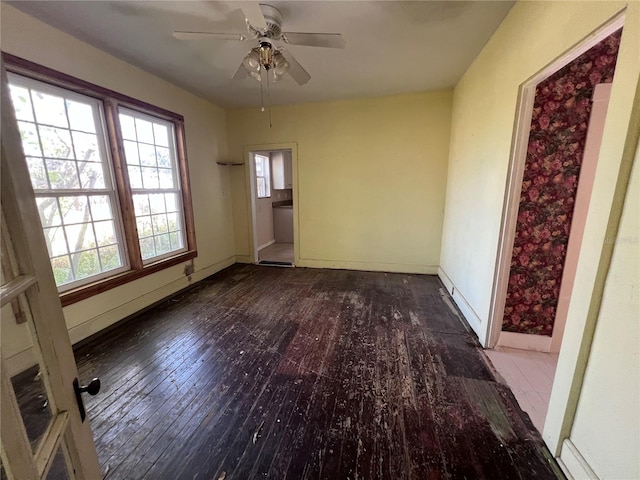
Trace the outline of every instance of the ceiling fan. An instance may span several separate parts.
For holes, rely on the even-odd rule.
[[[278,9],[270,5],[247,1],[233,3],[240,4],[246,20],[247,34],[210,32],[174,31],[172,36],[181,40],[208,39],[230,40],[234,41],[257,40],[257,47],[252,48],[246,56],[233,76],[234,79],[243,79],[249,76],[262,82],[262,71],[271,76],[272,81],[279,81],[284,74],[289,73],[294,80],[300,85],[306,84],[311,77],[290,52],[281,46],[277,46],[275,42],[281,42],[285,44],[334,48],[344,48],[345,43],[340,33],[314,33],[282,32],[283,16]]]

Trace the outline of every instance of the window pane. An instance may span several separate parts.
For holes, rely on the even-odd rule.
[[[124,140],[124,145],[125,155],[127,164],[138,164],[140,163],[138,151],[138,147],[136,142],[132,141]]]
[[[37,197],[36,201],[38,208],[42,225],[46,227],[61,225],[62,221],[60,215],[56,198],[54,197]]]
[[[158,166],[165,168],[171,168],[171,160],[170,151],[168,148],[160,147],[156,147],[156,154]]]
[[[162,213],[166,212],[165,199],[164,194],[152,194],[148,196],[150,205],[150,210],[152,214]]]
[[[135,125],[133,117],[128,115],[120,114],[119,119],[122,137],[126,140],[136,140],[136,136]]]
[[[41,126],[38,128],[40,135],[44,156],[59,159],[73,159],[74,157],[70,132],[71,131],[63,129],[50,127]]]
[[[133,194],[134,211],[136,216],[148,215],[150,213],[149,202],[149,196],[146,194]]]
[[[158,168],[157,171],[158,171],[160,188],[175,188],[174,181],[172,170],[163,168]]]
[[[142,144],[138,144],[139,148],[140,160],[141,165],[146,166],[156,166],[156,159],[155,148],[151,145]]]
[[[100,163],[78,162],[78,169],[80,173],[81,187],[85,189],[103,189],[106,187],[102,164]]]
[[[54,227],[52,228],[44,228],[45,241],[46,243],[50,258],[51,257],[67,254],[68,252],[64,234],[64,231],[62,227]]]
[[[20,131],[23,149],[25,156],[42,156],[42,153],[35,124],[24,122],[18,122],[19,129]]]
[[[10,89],[12,101],[17,119],[20,120],[34,121],[30,97],[28,89],[19,87],[14,85],[10,85]]]
[[[90,198],[90,206],[92,219],[95,221],[100,220],[110,219],[114,218],[111,209],[111,203],[109,197],[105,195],[92,195]]]
[[[141,188],[143,187],[141,171],[140,167],[128,165],[129,181],[131,188]]]
[[[141,171],[143,179],[143,185],[145,189],[159,189],[159,181],[158,172],[157,168],[149,167],[142,167]]]
[[[49,182],[52,189],[80,189],[80,183],[75,161],[45,159],[46,169],[47,169]]]
[[[100,260],[101,260],[103,271],[118,268],[122,266],[122,262],[120,256],[117,246],[107,246],[99,249]]]
[[[180,222],[179,217],[177,213],[168,213],[167,216],[167,222],[169,231],[176,231],[180,230]]]
[[[181,232],[171,232],[169,235],[171,246],[172,249],[175,250],[183,248],[183,241],[182,237]]]
[[[258,177],[257,180],[257,185],[258,197],[261,198],[266,196],[265,184],[265,180],[264,177]]]
[[[176,212],[179,210],[178,205],[179,205],[178,200],[178,195],[174,193],[166,193],[164,195],[166,207],[166,211],[169,212]]]
[[[155,235],[168,232],[168,225],[167,221],[166,214],[161,214],[159,215],[153,215],[152,220],[153,230]]]
[[[156,256],[155,245],[153,237],[148,237],[146,238],[141,238],[139,242],[140,243],[141,255],[143,260],[146,260],[155,256]]]
[[[66,197],[59,197],[59,206],[63,220],[63,223],[67,225],[86,222],[89,218],[89,212],[87,198],[86,196],[68,196]]]
[[[61,127],[68,127],[67,119],[64,100],[62,97],[51,95],[45,93],[32,90],[32,97],[36,115],[36,120],[38,124],[43,124]]]
[[[156,145],[168,147],[169,146],[168,127],[166,126],[155,123],[153,124],[155,143]]]
[[[95,232],[97,244],[99,246],[103,246],[115,244],[117,240],[115,227],[113,221],[102,221],[94,223]]]
[[[137,135],[137,139],[139,142],[143,142],[151,144],[154,144],[154,139],[153,130],[151,122],[144,120],[140,118],[135,118],[136,131]]]
[[[163,235],[157,236],[156,235],[155,240],[156,251],[157,255],[161,255],[167,253],[171,251],[171,247],[168,233]]]
[[[148,237],[153,235],[152,224],[150,216],[143,216],[136,219],[137,223],[138,236],[141,238],[144,237]]]
[[[99,274],[101,272],[101,268],[97,250],[89,250],[77,253],[71,256],[77,279],[85,278]]]
[[[66,101],[67,111],[71,128],[77,130],[96,133],[93,111],[92,107],[90,105],[67,99]]]
[[[75,158],[79,160],[86,161],[101,162],[100,153],[98,147],[98,143],[97,136],[93,134],[84,133],[72,131],[74,150],[75,148]]]
[[[69,256],[61,256],[63,257],[52,258],[51,261],[53,271],[56,285],[60,286],[73,281],[73,277],[71,269],[71,264]]]
[[[50,187],[47,181],[47,177],[43,161],[41,158],[27,157],[26,160],[30,175],[32,185],[34,189],[46,189]]]
[[[76,252],[78,251],[96,247],[96,242],[92,226],[89,222],[81,224],[66,226],[65,230],[69,247],[72,252]]]

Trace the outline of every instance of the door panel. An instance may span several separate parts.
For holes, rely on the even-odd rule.
[[[16,394],[12,379],[3,360],[1,370],[1,455],[4,473],[10,479],[45,479],[49,473],[57,478],[64,478],[65,470],[68,478],[95,480],[101,477],[96,451],[88,421],[81,421],[72,383],[78,374],[57,290],[55,284],[17,127],[12,105],[8,93],[6,73],[2,67],[1,142],[1,213],[3,230],[1,303],[2,308],[13,308],[24,318],[31,340],[33,356],[37,362],[35,369],[20,373],[42,383],[40,392],[23,398],[20,391]],[[2,335],[3,357],[8,342],[13,340]],[[58,467],[59,475],[51,470],[52,465],[59,465],[63,458],[62,468]]]

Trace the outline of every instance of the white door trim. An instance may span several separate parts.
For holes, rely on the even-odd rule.
[[[249,240],[251,248],[251,256],[250,261],[254,263],[258,263],[258,251],[259,247],[258,242],[257,228],[256,205],[257,200],[256,195],[255,164],[252,157],[254,153],[266,152],[278,150],[290,150],[292,155],[293,199],[293,220],[294,224],[293,228],[294,238],[294,264],[299,264],[299,254],[298,201],[299,197],[298,190],[298,150],[297,143],[282,143],[268,144],[248,145],[244,146],[243,154],[245,161],[245,177],[248,188],[247,197],[246,201],[249,207],[250,214],[250,218],[248,222],[249,232]]]
[[[514,126],[501,223],[491,296],[485,348],[493,348],[497,345],[501,331],[506,298],[512,252],[514,242],[522,180],[524,172],[532,114],[537,84],[575,59],[623,26],[625,18],[624,11],[622,11],[574,47],[524,82],[519,88],[516,112],[516,121]]]

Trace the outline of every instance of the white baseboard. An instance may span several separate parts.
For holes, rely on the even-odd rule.
[[[599,480],[599,478],[579,451],[570,439],[565,439],[563,444],[558,463],[569,480]]]
[[[429,274],[433,275],[437,274],[438,268],[436,265],[422,265],[373,262],[365,262],[330,260],[306,259],[300,258],[299,262],[296,262],[296,266],[312,268],[318,268],[339,269],[363,271],[374,271],[396,273],[421,274]]]
[[[198,270],[193,273],[190,280],[185,276],[146,293],[128,302],[122,304],[102,314],[87,320],[80,324],[69,329],[69,334],[72,345],[80,341],[145,308],[225,268],[235,263],[235,255],[226,259]]]
[[[547,353],[551,350],[552,337],[546,336],[503,331],[500,333],[498,341],[496,346],[508,347],[517,349],[543,352]]]
[[[236,255],[235,258],[236,263],[248,264],[252,264],[255,263],[251,255]]]
[[[275,243],[277,243],[276,242],[275,238],[262,245],[258,246],[258,251],[259,251]]]
[[[443,269],[439,266],[437,274],[443,283],[467,322],[476,334],[482,346],[486,348],[486,321],[483,321],[466,299],[460,292],[458,288],[453,282]]]

